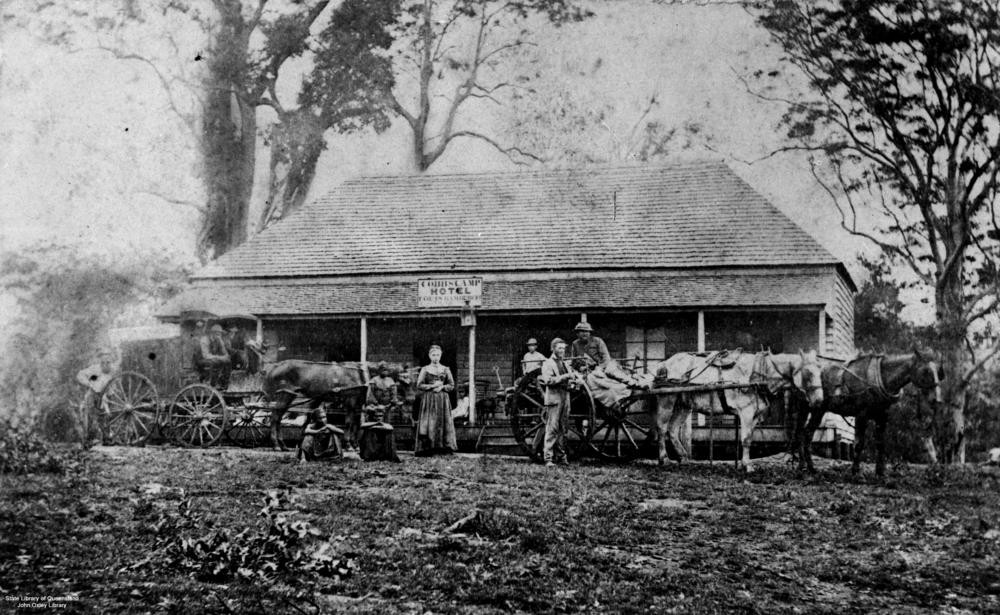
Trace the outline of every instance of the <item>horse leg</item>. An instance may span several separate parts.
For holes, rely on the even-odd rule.
[[[822,421],[824,414],[820,409],[810,411],[806,425],[801,436],[800,447],[801,445],[801,455],[805,460],[805,466],[809,473],[815,474],[816,472],[811,455],[811,446],[814,435],[819,426]],[[802,463],[800,459],[800,468]]]
[[[678,457],[678,465],[690,459],[690,453],[685,444],[680,437],[680,430],[691,414],[692,410],[688,403],[677,398],[675,401],[674,408],[667,425],[667,432],[670,438],[670,442],[674,449]]]
[[[808,470],[806,434],[808,421],[812,418],[812,414],[806,404],[800,404],[797,400],[791,402],[794,415],[794,427],[793,440],[798,453],[798,471],[803,472]]]
[[[863,454],[865,441],[865,434],[867,427],[867,423],[868,419],[867,415],[860,412],[856,419],[855,440],[852,473],[856,475],[860,473],[860,465],[863,458]]]
[[[887,418],[887,414],[883,413],[875,418],[876,457],[876,477],[883,477],[885,473],[885,437]]]
[[[361,400],[348,400],[345,404],[345,445],[348,450],[357,450],[359,447],[361,415]]]
[[[291,396],[286,393],[279,393],[271,412],[271,421],[270,430],[272,445],[272,449],[277,452],[280,451],[288,451],[279,434],[281,420],[291,403]]]
[[[746,405],[738,410],[738,415],[740,422],[740,437],[742,449],[742,453],[740,463],[741,468],[747,473],[753,472],[753,467],[750,460],[750,452],[752,441],[753,432],[755,425],[757,410],[753,405]]]
[[[663,395],[658,395],[657,400],[656,409],[653,417],[653,421],[657,431],[658,443],[658,466],[664,466],[667,458],[667,454],[666,441],[669,436],[668,425],[672,415],[674,406],[674,400],[673,396]]]

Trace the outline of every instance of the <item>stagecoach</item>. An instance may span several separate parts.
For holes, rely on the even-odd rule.
[[[259,343],[259,319],[249,314],[215,314],[199,311],[183,313],[179,331],[166,335],[120,340],[121,370],[104,389],[100,402],[105,438],[115,444],[139,445],[156,436],[181,445],[207,447],[225,438],[244,446],[258,446],[268,437],[269,411],[262,392],[260,370],[247,370],[245,361],[243,368],[232,370],[228,387],[221,390],[202,380],[193,362],[194,348],[199,342],[194,333],[194,323],[199,320],[207,324],[217,323],[256,332]]]

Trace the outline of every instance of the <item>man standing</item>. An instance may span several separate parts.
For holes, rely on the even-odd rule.
[[[550,467],[557,463],[568,466],[565,436],[566,436],[568,416],[570,411],[570,397],[569,386],[575,375],[566,367],[564,360],[566,349],[565,341],[556,337],[551,343],[552,356],[542,363],[540,375],[538,379],[544,389],[545,421],[545,434],[543,448],[543,457],[546,467]]]
[[[76,377],[77,381],[87,389],[80,410],[88,414],[80,417],[82,434],[82,439],[85,445],[92,441],[100,442],[103,438],[103,433],[100,423],[101,412],[100,407],[100,400],[103,392],[117,371],[114,361],[114,353],[107,349],[102,349],[97,353],[98,362],[90,365],[79,371]]]
[[[523,376],[535,370],[539,369],[546,358],[543,354],[537,351],[538,341],[534,338],[530,338],[526,343],[528,351],[523,357],[521,363]]]
[[[208,380],[211,386],[224,390],[228,387],[232,366],[231,359],[223,335],[222,325],[216,324],[210,328],[210,334],[200,337],[198,350],[196,354],[196,366],[203,381]]]

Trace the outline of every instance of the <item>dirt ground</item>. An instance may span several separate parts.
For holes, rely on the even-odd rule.
[[[885,480],[851,476],[845,464],[826,462],[816,477],[800,477],[784,461],[774,459],[746,478],[725,464],[660,468],[644,462],[621,467],[587,462],[547,469],[519,458],[462,455],[424,459],[405,456],[402,464],[345,461],[296,465],[290,454],[232,449],[127,448],[105,447],[89,452],[84,469],[69,475],[0,476],[0,611],[131,613],[424,613],[609,612],[640,613],[1000,613],[1000,479],[995,468],[894,467]]]

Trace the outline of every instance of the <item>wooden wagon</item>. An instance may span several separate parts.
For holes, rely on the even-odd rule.
[[[571,406],[568,420],[567,441],[570,457],[591,456],[614,462],[629,462],[641,456],[653,456],[657,446],[657,436],[653,417],[658,395],[665,394],[709,392],[753,388],[753,384],[722,382],[707,384],[683,384],[667,386],[637,386],[629,388],[628,393],[611,405],[599,402],[587,381],[581,376],[570,390]],[[535,461],[541,461],[545,426],[542,388],[536,380],[541,370],[535,369],[516,381],[505,393],[512,434],[522,450]],[[638,375],[634,359],[619,359],[619,364],[634,376]],[[573,358],[568,356],[567,363],[573,363]]]

